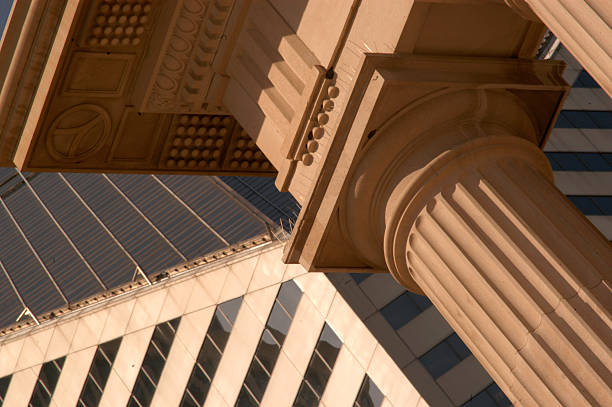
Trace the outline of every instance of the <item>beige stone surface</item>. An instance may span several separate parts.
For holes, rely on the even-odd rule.
[[[282,347],[282,353],[289,359],[300,375],[304,375],[312,355],[312,350],[315,346],[317,342],[324,324],[325,320],[316,307],[305,294],[301,300],[290,328],[289,333]]]
[[[366,371],[379,388],[395,406],[416,406],[421,398],[421,396],[411,383],[406,380],[401,371],[390,357],[380,345],[378,345]]]
[[[287,265],[283,264],[282,259],[282,248],[279,247],[272,250],[266,251],[259,255],[259,260],[256,266],[251,280],[249,286],[249,291],[255,290],[275,284],[279,282],[283,279]]]
[[[352,407],[359,391],[366,370],[346,347],[342,347],[339,353],[332,372],[321,400],[326,406]]]
[[[52,336],[50,340],[44,360],[45,362],[56,359],[68,353],[75,332],[78,324],[76,318],[68,321],[64,321],[56,324]]]
[[[68,406],[77,405],[78,400],[89,371],[97,346],[93,346],[67,355],[62,369],[62,373],[57,383],[51,402],[58,406]]]
[[[36,383],[40,369],[40,365],[29,368],[14,373],[11,379],[11,383],[4,399],[4,406],[24,407],[28,406],[29,401]]]
[[[123,338],[117,354],[103,394],[100,402],[100,406],[110,406],[126,405],[139,371],[154,329],[154,325],[128,334],[123,337]]]
[[[70,351],[74,351],[86,348],[98,344],[102,333],[101,327],[103,327],[110,311],[105,308],[93,312],[89,313],[78,319],[77,325],[70,347]]]
[[[230,404],[237,398],[253,354],[258,343],[264,325],[247,304],[241,307],[214,378],[212,384],[217,389],[223,400]]]
[[[121,336],[125,334],[130,320],[132,316],[132,313],[136,303],[136,299],[130,299],[122,302],[118,302],[109,307],[108,308],[108,315],[104,325],[100,339],[100,344]]]
[[[302,374],[298,370],[294,364],[287,356],[284,352],[280,352],[265,393],[260,405],[262,407],[274,407],[278,406],[291,405],[294,401],[303,378]]]

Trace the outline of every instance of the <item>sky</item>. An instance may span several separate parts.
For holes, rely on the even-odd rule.
[[[7,18],[8,18],[13,0],[0,0],[0,37],[2,33],[3,33]]]

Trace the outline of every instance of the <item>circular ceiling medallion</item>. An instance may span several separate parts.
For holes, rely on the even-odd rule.
[[[96,153],[103,144],[103,141],[109,136],[111,129],[111,120],[107,112],[99,106],[90,104],[84,104],[70,108],[57,117],[50,127],[47,133],[47,146],[49,153],[58,161],[78,162]]]

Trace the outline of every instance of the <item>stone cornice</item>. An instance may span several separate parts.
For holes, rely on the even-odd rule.
[[[0,95],[0,166],[13,166],[12,157],[23,130],[33,102],[39,88],[51,52],[61,53],[61,49],[53,48],[58,46],[56,39],[68,0],[27,1],[17,0],[5,33],[5,39],[0,50],[0,56],[11,60],[5,71],[0,71],[2,75],[2,89]],[[71,9],[75,9],[79,2],[72,1]]]

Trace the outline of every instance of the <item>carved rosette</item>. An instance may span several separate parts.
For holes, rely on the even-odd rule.
[[[107,49],[121,48],[138,46],[142,43],[144,35],[150,24],[152,7],[151,0],[103,0],[98,3],[95,16],[93,18],[87,31],[86,44],[91,47],[101,47]]]
[[[161,158],[160,167],[170,170],[188,170],[217,171],[227,170],[269,173],[274,171],[273,167],[246,132],[232,116],[204,115],[175,115],[171,125],[168,140]]]

